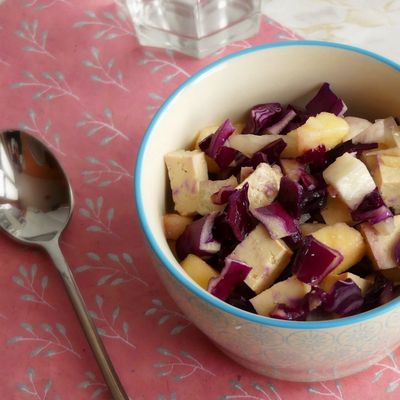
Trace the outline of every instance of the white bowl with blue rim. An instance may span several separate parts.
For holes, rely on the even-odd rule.
[[[302,99],[325,82],[330,82],[332,89],[349,105],[349,114],[372,119],[400,115],[400,65],[373,53],[344,45],[320,42],[297,41],[264,45],[244,50],[221,59],[198,72],[181,85],[164,103],[150,124],[140,146],[135,171],[135,200],[140,222],[154,257],[158,273],[171,296],[189,319],[225,353],[240,364],[261,374],[286,380],[299,381],[316,381],[334,379],[356,373],[379,361],[400,344],[400,298],[367,312],[344,318],[326,321],[288,321],[273,319],[249,313],[223,302],[198,286],[184,272],[175,258],[164,235],[162,217],[167,212],[166,197],[168,186],[164,157],[167,152],[189,147],[198,129],[219,123],[228,118],[242,121],[246,112],[254,104],[270,102],[301,104]]]

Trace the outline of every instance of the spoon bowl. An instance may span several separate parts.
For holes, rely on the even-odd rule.
[[[12,238],[27,245],[35,245],[44,248],[52,259],[62,278],[74,308],[101,370],[115,400],[124,400],[128,398],[122,386],[89,314],[71,271],[64,258],[59,246],[59,238],[71,218],[74,202],[72,188],[65,173],[55,157],[44,144],[29,134],[19,130],[9,130],[0,133],[0,228]]]

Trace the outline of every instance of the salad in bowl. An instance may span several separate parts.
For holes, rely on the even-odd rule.
[[[347,114],[346,102],[336,95],[326,81],[303,108],[277,102],[258,103],[248,110],[245,120],[234,123],[228,118],[218,126],[206,127],[198,132],[190,148],[169,152],[165,156],[174,208],[164,216],[165,233],[183,269],[196,283],[221,300],[247,311],[274,318],[288,320],[333,319],[366,311],[390,301],[400,293],[400,196],[395,194],[400,192],[400,130],[393,116],[373,121]]]

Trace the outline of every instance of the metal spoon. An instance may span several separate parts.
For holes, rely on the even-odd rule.
[[[69,221],[74,203],[72,190],[66,175],[54,156],[45,145],[27,133],[17,130],[11,130],[0,133],[0,228],[13,238],[25,244],[40,246],[46,250],[60,273],[77,315],[109,388],[115,400],[124,400],[128,399],[90,316],[71,272],[61,252],[59,245],[59,237]]]

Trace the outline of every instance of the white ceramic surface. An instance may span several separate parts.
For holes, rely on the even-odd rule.
[[[247,110],[254,104],[271,101],[301,105],[303,98],[325,81],[330,82],[334,91],[349,105],[349,114],[374,118],[400,114],[400,66],[366,52],[339,45],[329,45],[317,42],[289,42],[250,49],[226,58],[204,69],[184,83],[166,102],[154,118],[145,136],[140,149],[136,168],[135,183],[136,204],[141,222],[155,257],[159,273],[170,294],[187,316],[227,354],[241,364],[257,372],[282,379],[300,381],[318,381],[342,377],[361,370],[376,362],[400,344],[400,299],[366,313],[333,321],[305,322],[281,321],[254,315],[230,306],[207,293],[188,279],[173,256],[165,239],[162,224],[162,215],[166,212],[165,204],[167,180],[163,157],[167,152],[188,146],[199,128],[219,123],[228,117],[235,121],[242,120]]]

